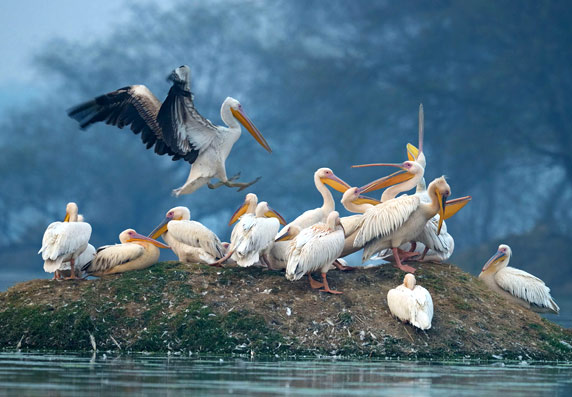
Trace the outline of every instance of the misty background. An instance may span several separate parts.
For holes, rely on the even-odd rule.
[[[37,254],[46,225],[63,218],[67,201],[75,201],[93,229],[91,243],[96,246],[118,242],[118,234],[129,226],[146,235],[172,206],[188,205],[193,219],[203,223],[228,242],[228,219],[250,190],[277,210],[289,221],[304,210],[321,206],[321,197],[313,185],[314,170],[325,166],[356,187],[391,171],[381,168],[351,169],[350,165],[368,162],[400,162],[406,159],[405,143],[417,143],[417,113],[419,102],[425,106],[427,180],[446,174],[454,197],[472,195],[472,202],[447,223],[457,250],[449,261],[476,275],[502,241],[514,250],[511,264],[544,279],[562,310],[561,323],[572,311],[572,268],[568,263],[572,253],[572,134],[571,7],[564,1],[355,1],[240,1],[236,0],[144,2],[114,1],[87,3],[66,0],[48,5],[38,1],[2,4],[2,51],[6,56],[0,68],[0,211],[0,258],[4,270],[0,289],[33,277],[48,277]],[[71,106],[126,85],[145,84],[162,101],[171,85],[165,81],[171,70],[185,63],[190,66],[197,110],[216,124],[220,124],[220,106],[227,95],[238,99],[274,150],[269,155],[245,131],[225,163],[229,177],[241,170],[242,180],[263,179],[243,192],[223,187],[174,198],[170,191],[185,183],[189,164],[154,154],[129,130],[99,124],[83,132],[65,113]],[[163,250],[162,259],[174,258]]]

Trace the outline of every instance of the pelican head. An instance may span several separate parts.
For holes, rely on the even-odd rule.
[[[380,201],[366,196],[361,195],[361,188],[356,187],[352,187],[345,191],[342,197],[341,202],[345,204],[351,203],[357,205],[365,204],[376,205],[380,203]]]
[[[344,181],[340,178],[335,175],[331,169],[327,168],[320,168],[315,172],[314,177],[315,181],[318,180],[324,184],[326,184],[330,186],[336,190],[340,192],[344,192],[351,187],[351,186]]]
[[[411,290],[412,290],[415,288],[416,284],[416,280],[414,275],[410,273],[407,273],[404,278],[403,285]]]
[[[268,203],[264,201],[263,201],[259,203],[258,204],[255,211],[255,216],[258,217],[262,217],[271,218],[269,217],[277,218],[282,225],[286,225],[286,222],[282,216],[268,205]]]
[[[440,217],[439,219],[437,235],[438,233],[439,235],[445,216],[446,199],[450,196],[451,192],[450,187],[446,181],[444,176],[441,176],[430,183],[428,187],[428,192],[429,196],[435,195],[439,206],[438,213]]]
[[[510,247],[505,244],[501,244],[498,248],[497,252],[486,262],[482,270],[483,272],[490,268],[496,273],[499,270],[507,266],[509,262],[512,252]]]
[[[255,210],[258,203],[258,199],[255,193],[248,193],[245,198],[244,202],[233,214],[228,224],[229,226],[238,220],[241,216],[247,212],[254,213]]]
[[[326,223],[331,229],[335,229],[337,226],[341,226],[341,222],[340,219],[339,214],[337,211],[333,211],[328,214],[327,220],[326,218]]]
[[[226,124],[231,126],[230,120],[225,120],[228,108],[233,117],[241,123],[261,146],[271,153],[272,151],[270,147],[261,133],[249,118],[243,109],[239,101],[231,97],[227,97],[223,103],[221,107],[221,117]]]
[[[191,78],[190,68],[186,65],[182,65],[172,71],[170,75],[168,76],[167,81],[171,82],[181,88],[187,91],[190,91],[190,76]]]
[[[286,241],[291,240],[297,236],[300,233],[301,229],[299,226],[295,225],[290,225],[282,229],[282,231],[277,234],[275,238],[275,242]]]
[[[72,222],[77,220],[78,211],[78,207],[76,203],[74,202],[69,202],[66,206],[66,215],[64,219],[64,222]]]
[[[406,161],[400,164],[388,163],[376,163],[353,166],[353,168],[357,168],[375,166],[388,166],[400,168],[401,170],[387,176],[380,178],[361,187],[361,192],[365,193],[385,188],[414,179],[411,183],[414,187],[418,182],[418,180],[422,179],[424,174],[424,169],[417,161]]]
[[[173,220],[190,220],[190,211],[187,207],[179,206],[171,209],[167,212],[165,218],[148,236],[153,239],[157,239],[167,231],[168,223]]]
[[[153,239],[149,237],[144,236],[138,233],[133,229],[128,229],[119,234],[119,239],[122,244],[133,242],[149,243],[157,247],[169,249],[170,247]]]

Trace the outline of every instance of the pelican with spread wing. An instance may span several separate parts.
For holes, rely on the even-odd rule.
[[[239,175],[227,178],[225,164],[227,158],[234,144],[241,136],[241,123],[267,151],[271,152],[270,147],[260,132],[250,120],[237,100],[230,97],[226,98],[221,107],[221,118],[228,127],[216,126],[197,112],[194,105],[193,96],[190,90],[190,68],[184,65],[172,71],[169,79],[173,84],[164,102],[160,102],[145,85],[128,86],[100,96],[70,109],[68,115],[79,122],[82,129],[100,121],[122,128],[128,125],[135,134],[140,134],[142,141],[149,150],[152,146],[158,155],[168,154],[174,160],[183,159],[192,165],[189,176],[184,185],[172,191],[175,196],[192,193],[204,185],[212,189],[222,186],[237,187],[241,190],[255,183],[258,179],[247,183],[235,182]],[[215,177],[220,181],[214,184],[209,181]]]

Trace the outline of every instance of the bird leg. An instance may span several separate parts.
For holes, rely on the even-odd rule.
[[[399,255],[401,260],[405,260],[405,261],[411,258],[420,255],[416,252],[410,251],[406,251],[402,250],[399,248],[397,248],[397,251]]]
[[[70,260],[71,272],[70,276],[65,278],[67,280],[73,280],[78,279],[75,274],[75,261],[73,258]]]
[[[414,273],[416,269],[410,266],[402,264],[399,255],[398,248],[394,247],[392,249],[394,257],[396,261],[396,265],[400,270],[411,273]]]
[[[343,271],[352,271],[356,269],[355,267],[347,266],[342,265],[337,259],[333,262],[333,264],[338,270]]]
[[[213,184],[209,181],[207,184],[207,186],[211,189],[215,189],[222,186],[227,184],[221,180],[219,180],[219,182]],[[239,172],[226,180],[227,183],[238,179],[239,178],[241,173]]]
[[[419,260],[419,261],[423,261],[429,249],[430,248],[426,246]]]
[[[61,278],[61,276],[59,270],[55,270],[54,275],[55,276],[51,279],[54,280],[60,280]]]
[[[341,294],[344,292],[333,290],[332,291],[329,287],[326,276],[326,273],[322,273],[322,276],[324,288],[319,290],[319,292],[327,292],[333,294]]]
[[[324,284],[317,281],[313,279],[310,273],[308,273],[308,276],[311,288],[315,289],[319,288],[324,287]]]
[[[414,252],[416,248],[417,243],[415,241],[411,241],[410,244],[411,246],[409,252]]]
[[[223,267],[222,264],[230,258],[234,252],[234,250],[228,250],[227,254],[218,260],[212,263],[208,264],[210,266]]]
[[[238,191],[240,192],[241,191],[252,185],[257,182],[261,179],[261,177],[257,177],[256,179],[250,182],[242,183],[238,182],[234,182],[226,181],[228,182],[223,182],[224,185],[228,187],[239,187]]]

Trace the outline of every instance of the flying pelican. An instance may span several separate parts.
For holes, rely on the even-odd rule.
[[[431,199],[431,203],[423,203],[417,195],[407,196],[401,196],[368,209],[364,214],[357,234],[354,241],[354,248],[364,248],[363,261],[367,260],[375,253],[383,249],[392,248],[397,266],[402,270],[413,273],[415,269],[409,266],[402,265],[397,249],[400,245],[413,239],[420,233],[428,220],[438,213],[441,217],[440,223],[442,222],[445,205],[445,200],[450,194],[450,188],[443,176],[435,179],[429,186],[428,193]],[[440,232],[441,224],[437,227]]]
[[[47,272],[54,272],[54,279],[60,279],[59,271],[61,270],[63,263],[69,261],[71,273],[69,279],[76,279],[75,268],[75,263],[81,253],[85,251],[88,246],[89,239],[91,235],[91,226],[85,222],[77,222],[78,212],[77,203],[71,202],[66,205],[66,215],[63,222],[54,222],[49,225],[44,234],[42,242],[42,246],[38,253],[41,254],[44,261],[44,270]]]
[[[95,246],[88,244],[86,248],[78,257],[75,262],[74,271],[76,277],[81,278],[85,278],[86,274],[84,274],[81,270],[82,267],[92,260],[96,252]],[[69,277],[68,274],[72,275],[71,274],[71,261],[66,261],[68,262],[64,262],[60,268],[60,274],[63,273],[64,277]],[[83,215],[79,214],[78,213],[77,222],[85,222]]]
[[[326,184],[338,191],[345,192],[350,186],[344,181],[335,175],[331,169],[327,168],[319,168],[314,174],[314,181],[316,188],[322,196],[323,200],[323,204],[321,207],[306,211],[300,215],[290,223],[295,225],[303,229],[317,223],[324,222],[329,214],[335,209],[335,203],[332,194],[326,186]]]
[[[550,294],[550,290],[542,280],[525,271],[508,266],[512,253],[511,249],[508,245],[502,244],[498,247],[498,251],[487,261],[478,277],[490,288],[503,296],[510,301],[537,312],[552,312],[558,314],[560,309],[553,299]]]
[[[276,211],[269,207],[267,202],[263,201],[257,204],[254,215],[247,213],[242,216],[232,232],[230,245],[225,256],[214,264],[219,264],[225,262],[229,257],[235,261],[240,267],[250,267],[259,261],[266,266],[270,265],[266,256],[280,227],[280,224],[286,224],[285,220]]]
[[[157,226],[151,233],[149,237],[155,240],[162,236],[164,240],[178,257],[180,262],[195,264],[193,263],[210,264],[223,257],[226,251],[216,234],[200,223],[195,221],[190,220],[191,216],[190,211],[187,207],[179,206],[169,210],[166,215],[164,221]]]
[[[333,262],[341,255],[344,245],[344,231],[337,211],[333,211],[328,215],[325,223],[318,223],[301,230],[297,225],[292,225],[288,227],[287,232],[279,236],[276,240],[281,241],[294,237],[290,244],[290,251],[286,271],[286,278],[291,281],[298,280],[307,273],[312,288],[317,288],[324,287],[319,291],[334,294],[341,294],[341,291],[330,290],[326,276],[327,271],[332,268]],[[322,275],[322,283],[316,282],[311,276],[311,272],[320,270]]]
[[[430,293],[424,288],[416,284],[416,280],[413,274],[409,273],[404,276],[403,284],[395,288],[388,291],[387,300],[389,308],[392,314],[404,322],[408,322],[414,326],[423,330],[430,329],[433,316],[433,302]]]
[[[192,193],[206,184],[212,189],[223,185],[243,189],[255,183],[259,178],[249,183],[232,182],[238,178],[239,174],[229,179],[226,174],[225,162],[234,144],[241,135],[240,123],[248,130],[261,146],[271,153],[270,147],[260,132],[250,120],[237,100],[230,97],[226,98],[221,107],[221,118],[228,127],[216,126],[197,112],[193,102],[193,95],[190,90],[190,68],[184,65],[172,71],[168,79],[173,83],[166,99],[162,104],[145,85],[128,86],[100,96],[72,108],[68,111],[68,115],[78,121],[82,130],[99,121],[122,128],[128,124],[136,135],[141,133],[141,139],[148,149],[154,146],[156,153],[160,155],[167,154],[175,160],[183,159],[193,165],[186,183],[172,192],[176,196]],[[218,178],[219,182],[215,184],[210,183],[211,178]]]
[[[134,229],[128,229],[119,234],[119,239],[122,244],[109,245],[98,248],[97,252],[93,260],[85,265],[82,270],[90,275],[100,277],[106,275],[144,269],[156,263],[159,258],[159,248],[169,249],[170,247],[153,239],[139,234]]]

